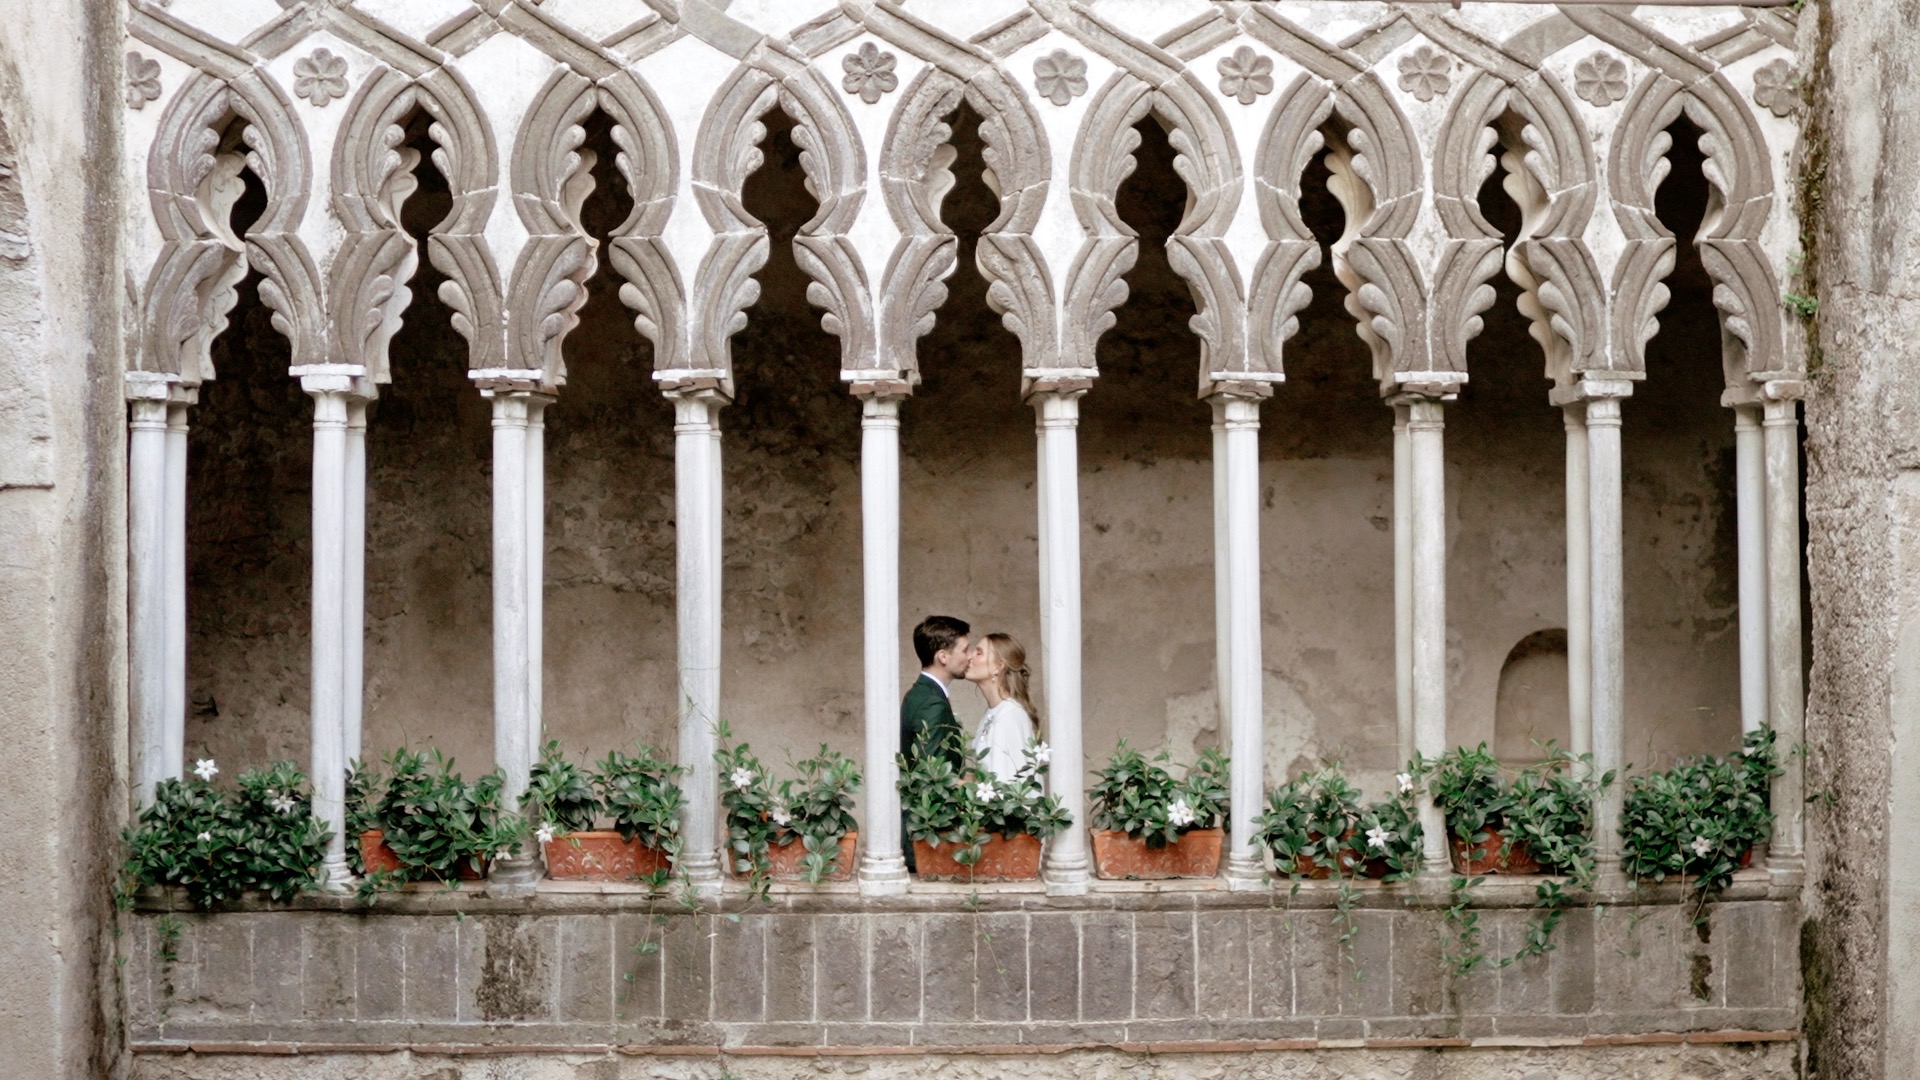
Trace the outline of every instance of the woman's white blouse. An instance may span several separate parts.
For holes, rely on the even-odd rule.
[[[986,712],[979,725],[973,744],[975,752],[987,771],[997,778],[1013,779],[1024,765],[1024,753],[1034,734],[1033,721],[1017,701],[1006,699]]]

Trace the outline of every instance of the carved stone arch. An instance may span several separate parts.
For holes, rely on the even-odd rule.
[[[1396,373],[1430,372],[1427,333],[1427,298],[1425,281],[1408,239],[1419,212],[1422,195],[1421,155],[1409,121],[1370,70],[1345,82],[1334,92],[1332,116],[1326,127],[1330,189],[1346,211],[1347,229],[1332,247],[1335,275],[1349,291],[1344,304],[1373,355],[1375,377],[1387,392],[1397,387]]]
[[[579,149],[585,138],[585,122],[599,107],[599,96],[592,81],[562,65],[549,77],[524,116],[516,140],[511,172],[515,207],[529,235],[513,267],[507,305],[505,367],[541,371],[545,385],[559,385],[566,380],[562,350],[565,335],[578,324],[578,312],[586,300],[585,284],[596,268],[597,242],[586,233],[579,214],[593,184],[590,161]]]
[[[237,300],[237,287],[251,266],[262,271],[261,300],[270,310],[273,327],[289,339],[294,365],[325,362],[328,356],[318,271],[295,229],[304,216],[312,175],[304,134],[284,96],[255,68],[228,80],[196,72],[168,104],[149,156],[148,181],[151,208],[165,242],[147,281],[145,339],[137,362],[141,369],[179,375],[189,386],[214,377],[209,350]],[[244,238],[233,233],[228,217],[243,188],[239,174],[250,168],[266,190],[266,207]],[[238,139],[232,138],[234,123],[244,124]]]
[[[1442,242],[1434,272],[1429,316],[1431,369],[1465,373],[1467,343],[1484,329],[1481,313],[1491,307],[1497,296],[1490,279],[1501,269],[1505,245],[1501,232],[1487,221],[1478,200],[1478,191],[1499,165],[1493,152],[1500,140],[1495,126],[1507,111],[1509,95],[1505,82],[1469,65],[1443,122],[1435,144],[1432,178],[1435,209],[1448,238]],[[1515,198],[1525,208],[1530,200]]]
[[[693,158],[693,184],[703,212],[717,235],[695,278],[694,302],[700,311],[689,367],[703,377],[718,378],[729,393],[733,378],[729,339],[747,324],[745,309],[759,297],[759,286],[752,276],[767,260],[766,227],[745,210],[741,195],[746,180],[765,160],[759,146],[767,131],[761,120],[777,103],[795,122],[793,135],[810,192],[819,208],[794,239],[796,261],[811,278],[808,301],[825,310],[821,326],[841,339],[843,369],[870,368],[875,342],[868,278],[847,235],[864,195],[865,160],[850,117],[819,71],[778,53],[762,52],[740,67],[717,94],[699,128]]]
[[[1302,177],[1311,160],[1327,145],[1321,129],[1333,113],[1332,85],[1309,74],[1301,74],[1283,90],[1263,132],[1253,172],[1253,189],[1268,243],[1253,275],[1250,331],[1264,353],[1265,370],[1283,373],[1283,345],[1299,330],[1298,314],[1310,305],[1312,293],[1302,278],[1321,263],[1321,245],[1301,216]]]
[[[1587,128],[1578,115],[1566,87],[1549,72],[1529,72],[1510,85],[1507,119],[1519,123],[1501,125],[1510,190],[1522,210],[1521,236],[1507,253],[1508,276],[1521,287],[1520,310],[1530,321],[1530,335],[1543,346],[1547,378],[1564,387],[1581,372],[1604,366],[1608,338],[1605,313],[1607,289],[1595,258],[1583,238],[1598,199],[1597,156]]]
[[[492,135],[466,85],[449,69],[435,68],[416,79],[382,64],[370,74],[350,105],[335,144],[333,206],[347,234],[328,280],[339,360],[363,365],[376,384],[390,381],[388,346],[412,298],[407,285],[418,266],[417,244],[402,226],[401,207],[414,188],[418,153],[403,146],[406,123],[417,110],[428,115],[436,167],[448,181],[452,204],[447,216],[433,227],[428,240],[428,256],[447,278],[438,292],[454,313],[454,325],[470,343],[470,365],[480,367],[486,341],[499,341],[504,320],[501,278],[482,233],[495,201],[498,166]],[[487,358],[500,367],[497,351]]]
[[[1165,128],[1175,154],[1174,168],[1187,184],[1187,210],[1168,243],[1169,265],[1187,282],[1198,311],[1189,324],[1201,341],[1200,391],[1205,392],[1217,374],[1267,370],[1263,359],[1250,357],[1247,338],[1245,284],[1223,240],[1238,207],[1241,184],[1239,157],[1216,102],[1185,79],[1171,79],[1157,87],[1122,69],[1097,92],[1078,133],[1069,172],[1074,208],[1087,236],[1067,282],[1067,356],[1083,358],[1091,368],[1098,337],[1116,323],[1113,312],[1128,296],[1124,275],[1137,260],[1137,235],[1119,216],[1116,206],[1117,189],[1136,166],[1133,153],[1140,143],[1133,126],[1150,115]]]
[[[1620,299],[1637,298],[1637,302],[1616,314],[1615,326],[1635,371],[1645,371],[1645,344],[1658,330],[1657,316],[1668,300],[1664,279],[1674,266],[1676,238],[1655,213],[1654,194],[1670,170],[1666,155],[1672,144],[1666,130],[1683,112],[1699,129],[1710,202],[1695,241],[1704,266],[1714,284],[1713,302],[1722,319],[1723,375],[1729,389],[1747,389],[1755,378],[1792,375],[1782,322],[1777,313],[1778,286],[1759,242],[1774,200],[1772,178],[1754,121],[1723,76],[1717,74],[1685,84],[1657,72],[1644,79],[1627,103],[1625,118],[1614,140],[1608,175],[1622,227],[1632,244],[1659,252],[1658,259],[1642,254],[1630,261],[1624,257],[1615,284]]]

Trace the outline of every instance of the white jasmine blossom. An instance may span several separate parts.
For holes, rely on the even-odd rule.
[[[991,782],[983,781],[977,784],[974,794],[977,800],[983,802],[991,802],[998,797],[997,790]]]
[[[283,793],[271,793],[270,803],[277,812],[285,814],[294,812],[298,805],[297,800],[290,795]]]
[[[1196,815],[1183,798],[1178,798],[1168,807],[1168,817],[1171,824],[1182,828],[1192,825],[1196,820]]]
[[[536,837],[541,844],[550,843],[554,838],[554,831],[552,825],[548,823],[542,823],[536,831]]]
[[[733,787],[738,790],[746,790],[753,784],[756,774],[751,770],[740,767],[733,770],[730,776],[730,781]]]
[[[202,780],[210,782],[219,771],[214,759],[198,759],[192,772]]]
[[[512,850],[503,848],[496,852],[493,857],[497,861],[503,861],[512,858]]]
[[[1394,833],[1382,827],[1377,826],[1368,830],[1367,837],[1369,848],[1384,852],[1388,850],[1388,845],[1395,837]]]
[[[1039,765],[1049,764],[1051,752],[1049,744],[1042,742],[1037,742],[1032,749],[1033,761]]]
[[[791,823],[791,814],[785,806],[776,804],[770,811],[770,818],[777,825],[784,828]]]
[[[1697,835],[1690,844],[1693,851],[1697,857],[1704,858],[1710,854],[1715,846],[1712,841],[1702,835]]]
[[[197,835],[197,840],[201,842],[210,842],[212,839],[211,833],[207,831],[203,831]]]
[[[1403,772],[1396,775],[1396,780],[1399,792],[1403,794],[1410,793],[1413,788],[1413,776],[1409,773]]]

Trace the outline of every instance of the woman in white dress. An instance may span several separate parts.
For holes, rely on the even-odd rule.
[[[973,647],[964,677],[978,686],[989,706],[979,725],[972,747],[984,768],[997,779],[1012,780],[1025,766],[1025,751],[1036,735],[1036,716],[1029,694],[1029,674],[1023,647],[1007,634],[989,633]]]

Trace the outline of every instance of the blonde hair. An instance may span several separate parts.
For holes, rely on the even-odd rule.
[[[1034,723],[1037,737],[1041,724],[1041,718],[1030,697],[1030,672],[1026,665],[1025,649],[1007,633],[988,633],[982,640],[992,651],[993,656],[1004,666],[997,680],[1004,696],[1017,702],[1027,713]]]

